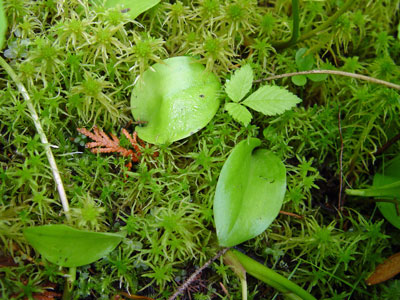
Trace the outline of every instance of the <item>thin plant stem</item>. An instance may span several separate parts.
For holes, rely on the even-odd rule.
[[[41,141],[44,147],[46,155],[50,165],[54,180],[55,181],[60,198],[67,220],[69,220],[69,206],[63,183],[53,154],[51,150],[50,145],[47,138],[45,134],[37,113],[35,109],[31,99],[25,87],[20,80],[8,63],[0,56],[0,64],[6,71],[15,83],[26,102],[32,119],[38,133]]]
[[[241,283],[242,293],[242,300],[247,300],[247,282],[246,277],[240,279]]]
[[[285,293],[294,294],[292,298],[307,300],[316,300],[316,298],[314,297],[298,285],[272,270],[252,259],[246,255],[236,250],[231,250],[227,253],[232,253],[246,271],[247,273],[260,280],[275,288],[281,292]]]
[[[277,75],[272,76],[254,81],[254,83],[256,83],[278,79],[299,75],[318,74],[322,74],[337,75],[349,77],[361,80],[367,81],[373,83],[382,85],[399,90],[400,90],[400,85],[399,85],[389,82],[371,77],[364,75],[335,70],[310,70],[308,71],[302,71]]]
[[[292,13],[293,23],[292,34],[291,38],[287,41],[283,42],[272,42],[272,46],[276,49],[283,49],[291,46],[297,43],[298,38],[299,38],[300,19],[299,12],[299,1],[297,0],[292,0]]]
[[[187,289],[199,275],[203,270],[207,268],[210,264],[224,254],[229,250],[229,248],[225,248],[221,250],[215,255],[215,256],[210,259],[201,267],[188,278],[178,289],[168,300],[173,300],[175,299]]]
[[[339,185],[338,204],[338,210],[341,211],[342,209],[342,203],[343,179],[343,152],[344,148],[342,131],[341,122],[341,112],[340,105],[339,103],[338,112],[338,127],[340,139],[340,146],[339,165]]]

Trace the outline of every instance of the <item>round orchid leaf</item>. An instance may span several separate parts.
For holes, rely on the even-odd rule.
[[[198,131],[207,125],[216,113],[220,103],[219,97],[221,86],[216,76],[205,70],[204,66],[191,57],[173,57],[165,60],[161,63],[157,63],[143,73],[133,90],[131,98],[131,109],[135,120],[143,124],[135,129],[142,140],[154,144],[168,144],[187,137]]]
[[[122,12],[127,14],[133,19],[134,19],[142,13],[148,10],[156,5],[161,1],[159,0],[108,0],[102,1],[104,0],[93,0],[91,1],[99,5],[102,4],[106,8],[115,8],[119,7],[120,8]]]
[[[235,147],[222,168],[217,185],[214,201],[214,216],[217,234],[218,239],[220,246],[229,247],[236,245],[252,238],[262,233],[273,221],[277,217],[283,202],[286,189],[286,170],[284,165],[278,157],[266,149],[258,148],[261,143],[259,139],[253,138],[241,142]]]

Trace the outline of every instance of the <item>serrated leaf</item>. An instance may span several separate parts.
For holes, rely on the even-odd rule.
[[[4,39],[5,39],[5,35],[7,27],[7,21],[3,7],[3,2],[4,1],[0,0],[0,51],[3,47]]]
[[[235,71],[235,72],[231,77],[230,81],[227,81],[225,90],[228,96],[232,101],[237,102],[244,98],[251,88],[253,80],[253,73],[252,69],[249,65],[246,65]]]
[[[293,76],[292,75],[291,80],[295,85],[300,86],[304,86],[307,82],[307,77],[304,75],[295,75],[297,76]]]
[[[146,11],[154,6],[160,2],[160,0],[107,0],[103,2],[103,0],[91,0],[94,2],[98,4],[100,4],[104,3],[104,7],[107,8],[119,7],[122,10],[127,14],[133,19],[134,19],[142,13]]]
[[[217,112],[220,102],[221,86],[218,79],[213,73],[206,71],[204,66],[192,57],[183,56],[166,59],[161,63],[154,64],[151,69],[145,71],[134,88],[131,97],[131,105],[132,113],[135,119],[146,122],[145,126],[137,126],[135,129],[140,139],[153,144],[168,144],[187,137],[198,131],[208,124]]]
[[[260,88],[243,101],[242,104],[262,113],[269,116],[283,113],[285,111],[290,109],[302,101],[302,100],[295,95],[288,91],[284,88],[276,86],[269,86],[267,85]]]
[[[217,185],[214,200],[214,216],[217,234],[218,239],[220,246],[229,247],[239,244],[260,234],[270,225],[277,216],[282,204],[286,188],[286,171],[285,167],[278,157],[265,149],[256,148],[262,143],[259,139],[253,138],[238,143],[235,147],[222,168]]]
[[[105,256],[113,250],[121,241],[125,235],[124,233],[109,233],[93,232],[80,230],[64,225],[46,225],[42,226],[30,227],[23,230],[23,234],[29,243],[36,250],[47,260],[57,265],[65,267],[76,267],[89,264]]]
[[[250,122],[252,118],[252,116],[248,109],[242,105],[237,103],[226,103],[225,108],[235,121],[241,123],[245,126],[247,126]]]
[[[313,54],[309,54],[305,55],[307,53],[308,49],[306,48],[300,48],[296,53],[295,58],[296,64],[300,71],[304,71],[311,70],[314,64],[314,59],[312,55]]]

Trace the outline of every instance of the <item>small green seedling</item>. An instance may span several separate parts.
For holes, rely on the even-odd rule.
[[[312,70],[315,62],[312,54],[308,53],[308,49],[306,48],[300,48],[296,53],[295,60],[299,71],[307,71]],[[298,75],[291,77],[292,82],[298,86],[304,86],[307,82],[307,78],[315,82],[321,81],[325,80],[328,76],[327,74],[308,74],[306,75]]]
[[[301,102],[300,98],[281,87],[268,85],[262,86],[245,99],[243,99],[249,92],[253,83],[253,71],[250,65],[246,65],[235,71],[230,80],[226,82],[225,90],[228,96],[233,102],[226,103],[225,108],[234,120],[246,126],[251,122],[252,115],[246,106],[263,114],[269,116],[280,114]]]

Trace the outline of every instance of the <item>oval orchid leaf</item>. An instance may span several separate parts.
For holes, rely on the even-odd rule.
[[[146,11],[154,6],[160,2],[160,0],[106,0],[104,3],[99,0],[91,0],[94,1],[98,4],[103,3],[105,8],[109,8],[118,7],[125,13],[126,13],[133,19],[134,19],[142,13]]]
[[[138,80],[131,97],[131,105],[134,118],[145,123],[143,127],[137,126],[135,130],[137,131],[139,137],[146,142],[154,144],[162,144],[171,143],[189,136],[206,126],[216,113],[220,103],[219,97],[221,85],[215,75],[205,70],[205,67],[193,58],[187,57],[174,57],[163,61],[154,65],[148,70],[144,72],[142,78]]]
[[[65,267],[76,267],[89,264],[105,256],[117,247],[126,234],[122,233],[106,233],[83,231],[64,225],[46,225],[42,226],[29,227],[23,230],[23,234],[29,243],[36,250],[47,260],[57,265]]]
[[[4,11],[3,5],[3,1],[1,0],[0,1],[0,49],[4,48],[3,47],[4,40],[7,27],[7,20]]]
[[[400,186],[395,183],[400,183],[400,156],[398,156],[388,164],[383,171],[382,174],[375,174],[373,182],[373,188],[377,188],[387,186],[388,193],[386,193],[387,196],[380,197],[380,199],[394,199],[399,200],[400,190]],[[394,226],[400,230],[400,214],[399,212],[400,208],[393,203],[385,202],[377,202],[377,205],[383,216]]]
[[[282,205],[286,189],[286,170],[284,164],[271,152],[264,149],[257,148],[261,143],[259,139],[252,138],[241,142],[235,147],[222,168],[217,185],[214,201],[214,216],[217,234],[220,246],[229,247],[233,246],[252,238],[262,233],[273,221],[277,216]]]

